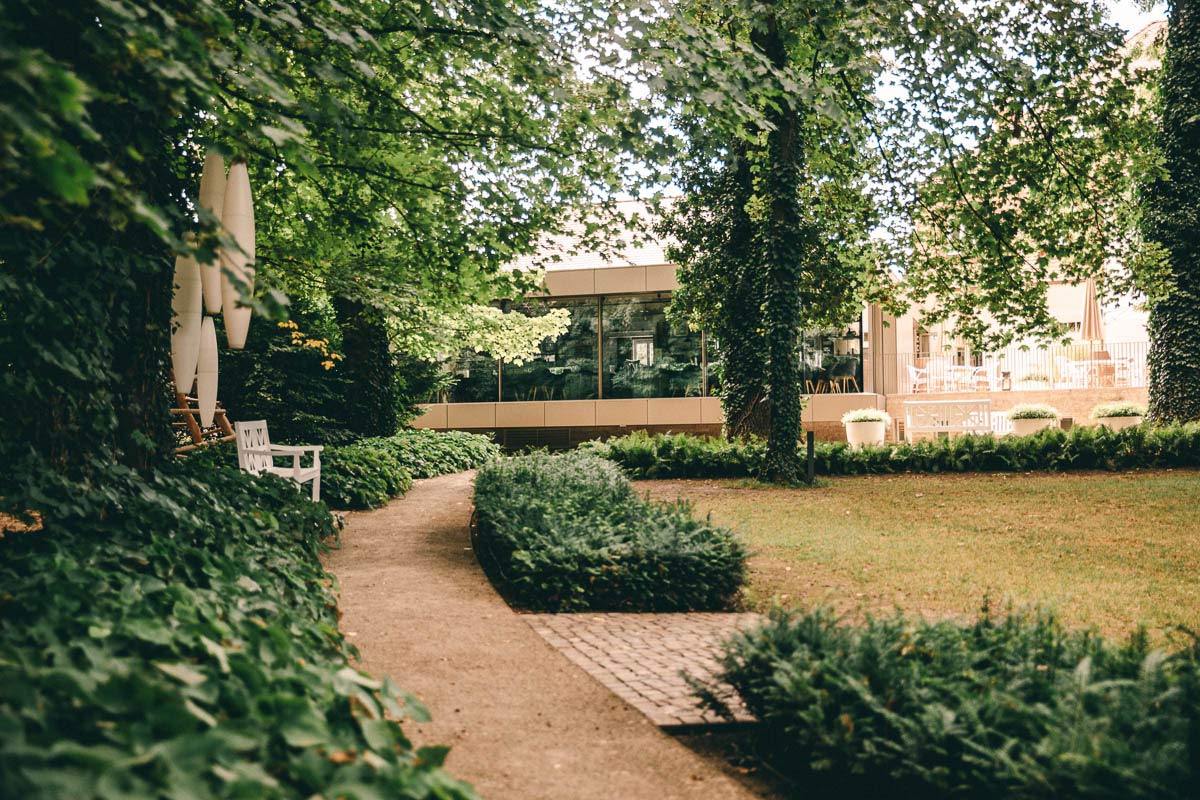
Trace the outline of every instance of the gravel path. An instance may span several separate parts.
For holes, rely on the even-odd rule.
[[[446,766],[453,775],[472,782],[488,800],[672,800],[680,798],[747,800],[753,796],[716,767],[675,741],[553,649],[496,594],[477,564],[469,543],[470,473],[418,481],[407,496],[378,511],[350,514],[341,549],[330,553],[327,564],[341,582],[341,628],[361,652],[361,668],[377,676],[389,675],[426,704],[435,719],[421,726],[406,722],[405,729],[416,744],[446,744],[452,747]]]

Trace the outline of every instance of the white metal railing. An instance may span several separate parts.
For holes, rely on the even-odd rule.
[[[988,354],[971,354],[963,353],[920,356],[910,353],[884,355],[884,394],[912,394],[979,391],[1142,387],[1146,385],[1148,342],[1097,343],[1030,348],[1014,346]]]

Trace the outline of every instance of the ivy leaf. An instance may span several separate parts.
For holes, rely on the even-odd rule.
[[[189,686],[197,686],[205,682],[207,678],[204,674],[186,663],[175,663],[153,662],[154,666],[162,672]]]

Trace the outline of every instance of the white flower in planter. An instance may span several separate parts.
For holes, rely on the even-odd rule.
[[[892,419],[886,411],[874,408],[864,408],[848,411],[842,417],[842,421],[846,429],[847,440],[852,447],[857,448],[867,445],[881,445],[885,442],[887,429],[892,425]]]
[[[1113,430],[1119,430],[1140,425],[1146,413],[1146,407],[1130,402],[1101,403],[1092,409],[1091,416],[1101,425],[1108,427]]]
[[[1032,434],[1044,429],[1057,426],[1060,418],[1059,412],[1051,406],[1043,404],[1018,404],[1008,411],[1008,417],[1012,421],[1014,434],[1021,436]]]

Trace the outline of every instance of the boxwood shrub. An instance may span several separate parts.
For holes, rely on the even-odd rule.
[[[0,535],[0,796],[30,800],[66,798],[272,798],[341,797],[470,798],[475,793],[440,770],[443,748],[413,750],[396,719],[426,717],[419,704],[389,681],[370,678],[347,664],[354,654],[338,630],[332,580],[319,563],[322,540],[335,532],[336,522],[325,505],[308,502],[289,481],[269,476],[259,478],[194,460],[141,476],[111,465],[102,483],[61,487],[60,497],[43,497],[44,529]]]
[[[415,478],[426,478],[473,469],[500,455],[500,448],[488,436],[458,431],[447,431],[443,432],[419,429],[406,429],[393,436],[361,440],[360,445],[384,451],[390,455]]]
[[[916,472],[992,472],[1050,470],[1124,470],[1140,468],[1200,467],[1200,423],[1159,427],[1143,426],[1116,431],[1103,426],[1076,426],[1066,432],[1053,428],[1027,437],[974,435],[851,449],[845,442],[818,442],[815,449],[815,465],[818,475],[853,475]],[[752,477],[757,473],[765,451],[762,441],[735,442],[683,434],[653,436],[640,432],[626,436],[580,446],[587,452],[612,460],[634,478],[705,478]]]
[[[779,612],[760,628],[736,635],[728,644],[715,683],[700,692],[707,706],[723,711],[732,686],[762,723],[756,734],[774,767],[791,773],[809,791],[824,783],[837,796],[970,798],[1190,798],[1200,796],[1200,682],[1195,647],[1170,655],[1150,649],[1143,634],[1116,645],[1089,631],[1068,631],[1049,615],[1029,613],[997,618],[986,614],[972,625],[914,620],[899,615],[855,625],[838,623],[832,614],[820,611],[794,616]]]
[[[732,531],[692,517],[689,505],[653,503],[637,495],[629,481],[612,462],[587,453],[574,452],[562,455],[534,454],[490,462],[480,469],[475,481],[476,551],[496,585],[515,606],[542,611],[612,610],[633,611],[719,610],[734,607],[746,577],[746,551]]]

